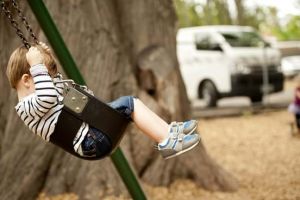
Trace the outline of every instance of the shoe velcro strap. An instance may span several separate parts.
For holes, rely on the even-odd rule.
[[[176,143],[174,147],[173,146],[174,150],[179,151],[181,151],[183,147],[183,139],[185,135],[182,133],[173,132],[171,137],[173,145],[175,143]]]
[[[170,124],[170,128],[169,133],[175,133],[173,132],[179,133],[183,133],[184,129],[184,123],[182,122],[178,122],[174,121]]]

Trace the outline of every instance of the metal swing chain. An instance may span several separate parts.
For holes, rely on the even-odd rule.
[[[11,12],[7,7],[4,0],[1,0],[1,4],[2,10],[10,22],[13,28],[15,29],[16,33],[21,39],[24,45],[28,50],[31,46],[27,39],[25,37],[22,31],[19,27],[19,25],[17,21],[13,18]],[[17,10],[18,14],[18,15],[22,20],[31,37],[33,38],[36,43],[38,43],[38,39],[37,38],[33,32],[32,29],[26,19],[19,7],[15,0],[12,0],[12,3],[15,9]]]
[[[15,9],[17,10],[19,18],[21,19],[25,27],[30,34],[30,35],[33,39],[36,44],[40,43],[39,42],[37,38],[32,29],[23,13],[19,7],[16,1],[17,0],[12,0],[12,3]]]
[[[15,19],[12,16],[10,11],[6,6],[4,0],[2,0],[1,3],[2,10],[10,22],[12,26],[16,31],[16,33],[21,39],[26,48],[28,49],[30,48],[30,44],[29,43],[25,37],[23,33],[19,28],[19,26]]]

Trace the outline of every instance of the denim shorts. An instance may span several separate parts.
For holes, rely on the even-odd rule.
[[[87,134],[81,144],[83,155],[87,157],[93,157],[102,158],[108,155],[112,149],[110,138],[99,130],[90,126],[89,130]],[[107,104],[119,112],[125,117],[130,120],[132,120],[131,115],[134,110],[134,104],[133,99],[136,97],[128,96],[123,96]]]
[[[123,96],[109,103],[108,104],[108,105],[116,110],[126,117],[128,119],[132,121],[131,115],[134,110],[134,98],[136,98],[137,97],[129,96]]]

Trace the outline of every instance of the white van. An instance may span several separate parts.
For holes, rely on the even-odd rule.
[[[218,98],[233,96],[249,96],[252,102],[260,102],[265,92],[277,92],[282,90],[284,81],[282,72],[280,70],[280,62],[281,58],[279,50],[270,46],[253,28],[244,26],[199,26],[201,27],[180,28],[177,34],[177,54],[180,65],[180,69],[183,77],[189,98],[191,100],[199,98],[203,98],[207,106],[216,106]]]

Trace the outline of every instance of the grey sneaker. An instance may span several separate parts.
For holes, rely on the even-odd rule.
[[[188,135],[194,133],[194,132],[197,128],[198,122],[195,120],[188,120],[190,121],[181,122],[177,122],[175,121],[170,124],[169,132],[174,132],[187,134]]]
[[[182,133],[175,132],[171,132],[167,142],[165,145],[158,144],[158,149],[164,158],[167,159],[177,156],[192,149],[193,148],[199,143],[200,139],[200,135],[196,133],[196,132],[192,134],[186,135]]]

